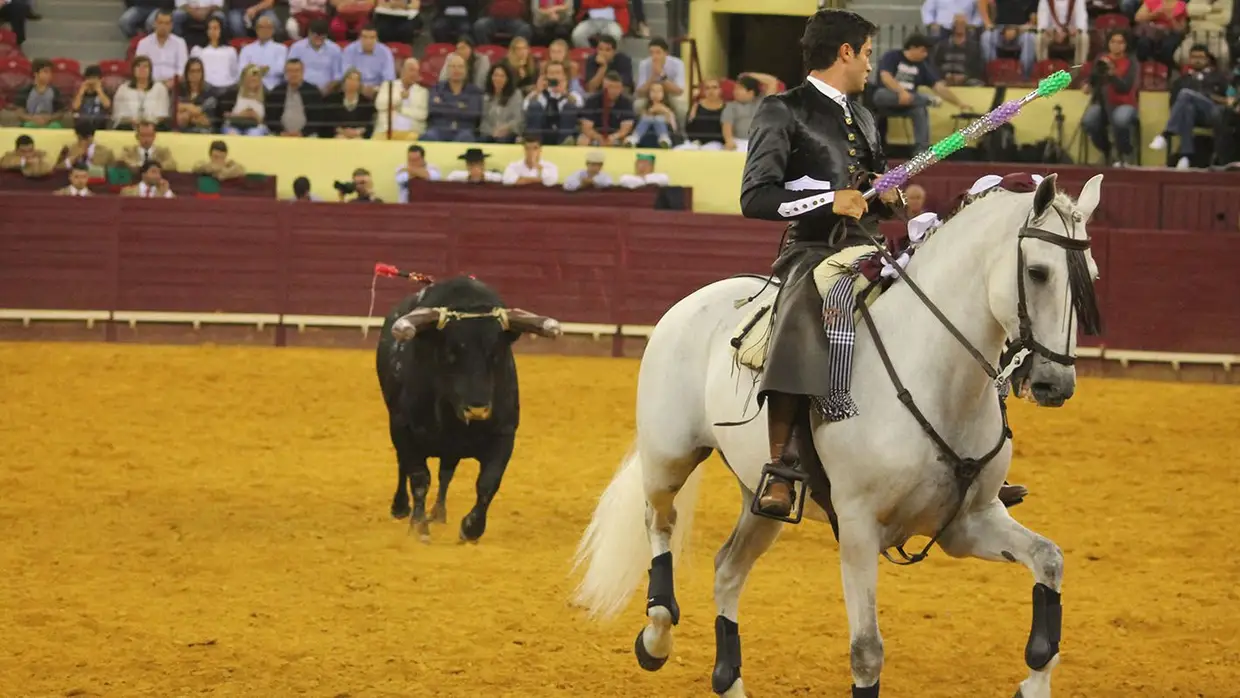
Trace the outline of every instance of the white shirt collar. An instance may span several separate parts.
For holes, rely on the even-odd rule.
[[[847,97],[841,91],[834,87],[811,75],[808,75],[806,80],[818,90],[818,91],[838,104],[844,109],[846,115],[851,115],[851,110],[849,109]]]

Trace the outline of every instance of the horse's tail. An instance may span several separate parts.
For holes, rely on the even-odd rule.
[[[586,563],[586,570],[575,592],[574,602],[587,610],[590,616],[602,619],[614,617],[624,608],[634,590],[645,578],[653,552],[647,533],[646,513],[647,509],[643,470],[652,465],[643,463],[639,448],[634,444],[624,458],[616,474],[603,493],[576,551],[574,569]],[[677,517],[670,545],[673,559],[680,559],[692,526],[701,470],[696,468],[675,497]]]

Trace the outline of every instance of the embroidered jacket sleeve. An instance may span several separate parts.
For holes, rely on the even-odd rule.
[[[763,99],[753,119],[741,190],[741,207],[744,217],[768,220],[794,220],[812,215],[816,218],[835,217],[829,205],[834,197],[830,190],[790,190],[785,187],[786,173],[795,133],[795,118],[788,106],[782,99]]]

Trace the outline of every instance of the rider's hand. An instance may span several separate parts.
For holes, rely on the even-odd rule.
[[[868,203],[859,191],[854,189],[845,189],[834,192],[833,212],[838,215],[851,217],[858,220],[868,210]]]

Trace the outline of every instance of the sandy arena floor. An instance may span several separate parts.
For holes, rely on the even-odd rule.
[[[677,568],[682,616],[675,659],[658,674],[642,673],[631,654],[633,637],[644,622],[639,592],[623,619],[594,625],[568,606],[570,558],[578,537],[630,438],[637,361],[527,356],[520,358],[524,414],[516,451],[480,546],[456,545],[456,524],[472,503],[476,463],[463,462],[449,499],[450,526],[434,528],[434,543],[423,546],[387,513],[396,474],[370,354],[357,351],[0,343],[0,696],[535,696],[706,696],[713,657],[711,559],[733,525],[739,498],[727,472],[712,458],[688,561]],[[1057,697],[1240,697],[1240,562],[1233,543],[1240,526],[1240,388],[1089,380],[1062,411],[1013,406],[1018,456],[1012,477],[1034,491],[1014,514],[1060,544],[1067,554],[1063,661],[1056,675]],[[883,695],[929,697],[1010,696],[1023,676],[1031,578],[1021,566],[949,559],[939,551],[913,569],[883,564],[878,605],[887,649]],[[791,527],[752,575],[742,606],[746,685],[754,696],[844,696],[849,689],[847,631],[834,544],[826,525]]]

